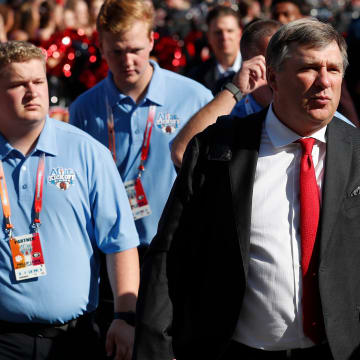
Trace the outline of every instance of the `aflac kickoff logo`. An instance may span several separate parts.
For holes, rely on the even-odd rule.
[[[50,183],[56,185],[59,189],[64,190],[68,190],[69,186],[74,184],[75,178],[75,173],[73,169],[53,168],[50,173],[48,180]]]
[[[170,134],[172,133],[179,127],[180,123],[180,118],[175,114],[171,115],[170,113],[162,113],[161,111],[155,125],[165,133]]]

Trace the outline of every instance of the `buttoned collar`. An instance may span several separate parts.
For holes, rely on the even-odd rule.
[[[231,71],[235,72],[235,73],[240,69],[241,65],[241,60],[242,60],[240,51],[238,51],[236,58],[234,62],[230,67],[225,70],[222,66],[221,64],[217,63],[217,70],[219,75],[222,75],[230,72]]]
[[[288,145],[303,137],[293,131],[283,124],[277,117],[274,112],[271,104],[267,113],[265,121],[265,130],[272,144],[276,148]],[[327,125],[311,135],[311,137],[323,143],[326,143],[326,138],[325,136]]]
[[[150,60],[149,62],[153,68],[153,72],[152,77],[145,95],[143,102],[149,101],[160,106],[165,104],[166,85],[164,77],[162,71],[167,71],[160,68],[158,64],[154,61]],[[112,72],[109,70],[107,78],[105,80],[106,93],[108,97],[109,105],[112,107],[119,102],[123,101],[124,99],[128,98],[128,96],[120,92],[116,86],[114,81]],[[160,92],[159,89],[163,89]]]
[[[41,132],[36,145],[32,153],[38,151],[57,156],[58,151],[57,146],[57,142],[55,121],[59,121],[49,118],[51,117],[47,116],[44,126]],[[0,136],[0,159],[2,160],[8,156],[12,151],[19,151],[12,146],[5,138],[1,133]]]

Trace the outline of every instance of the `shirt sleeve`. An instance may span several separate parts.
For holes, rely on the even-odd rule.
[[[90,193],[91,208],[94,224],[94,229],[96,242],[100,250],[105,253],[112,253],[126,250],[135,247],[139,245],[139,237],[135,225],[130,205],[123,182],[108,149],[99,148],[101,151],[94,162],[94,166],[95,170],[92,176],[93,181]]]
[[[81,106],[78,99],[75,102],[70,105],[69,110],[69,123],[83,130],[84,130],[84,127],[83,122],[84,116],[81,116],[80,112]]]

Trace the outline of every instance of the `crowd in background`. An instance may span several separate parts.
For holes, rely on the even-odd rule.
[[[100,53],[96,28],[96,17],[104,0],[1,0],[0,5],[0,41],[15,40],[27,40],[43,48],[48,57],[47,68],[50,96],[51,115],[65,121],[68,117],[67,107],[77,96],[94,85],[106,76],[108,68]],[[215,5],[227,5],[238,11],[242,27],[255,19],[271,18],[271,0],[152,0],[156,13],[155,43],[152,55],[162,68],[186,75],[191,67],[197,66],[211,57],[211,50],[206,37],[206,17],[209,10]],[[348,87],[358,113],[360,115],[360,75],[357,64],[360,57],[357,50],[360,39],[360,0],[301,0],[303,15],[315,17],[322,21],[331,23],[348,41],[350,65],[346,77]]]

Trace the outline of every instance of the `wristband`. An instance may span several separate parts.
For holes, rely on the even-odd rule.
[[[114,312],[114,319],[120,319],[124,321],[128,324],[132,326],[135,326],[136,315],[135,312],[131,311],[127,311],[129,312]]]
[[[243,95],[242,93],[236,85],[232,82],[227,82],[223,87],[223,89],[225,89],[231,92],[238,103],[241,99],[242,99]]]

